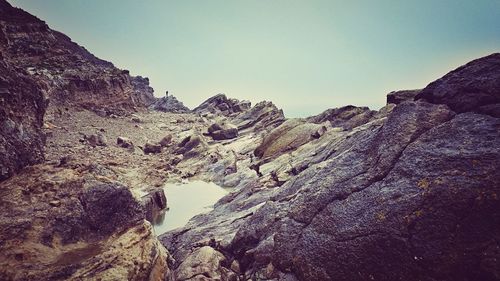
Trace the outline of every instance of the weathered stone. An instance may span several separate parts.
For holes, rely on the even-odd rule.
[[[161,212],[167,208],[167,199],[164,192],[163,188],[159,188],[143,196],[142,196],[141,200],[144,207],[146,219],[152,223],[154,223],[155,219]]]
[[[205,246],[198,249],[191,255],[181,262],[179,266],[176,270],[176,276],[178,281],[187,280],[198,280],[197,277],[207,277],[213,280],[221,280],[221,268],[220,263],[225,260],[225,257],[219,252],[215,250],[209,246]]]
[[[469,111],[488,114],[494,113],[495,118],[500,116],[495,114],[500,112],[496,110],[492,112],[482,107],[500,104],[500,53],[496,53],[470,62],[452,71],[436,81],[432,82],[417,95],[415,99],[423,99],[429,102],[439,104],[446,104],[453,110],[460,113]]]

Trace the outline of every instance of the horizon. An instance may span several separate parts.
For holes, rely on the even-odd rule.
[[[186,1],[179,3],[152,0],[146,5],[131,1],[73,1],[49,0],[45,1],[11,0],[10,3],[44,20],[50,27],[67,35],[94,55],[136,75],[148,77],[157,97],[162,97],[167,90],[190,108],[194,108],[210,97],[218,93],[255,103],[262,100],[271,101],[284,111],[287,117],[304,117],[320,113],[327,109],[348,105],[367,106],[376,110],[385,105],[386,94],[392,91],[422,88],[452,70],[470,61],[500,51],[500,1],[442,1],[436,4],[429,0],[403,3],[360,1],[346,4],[339,1],[292,2],[280,0],[271,2],[235,1],[228,3],[221,1],[202,2]]]

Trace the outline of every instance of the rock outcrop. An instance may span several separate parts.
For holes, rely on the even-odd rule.
[[[239,178],[234,191],[220,200],[212,212],[194,217],[187,226],[162,235],[161,240],[172,252],[176,259],[182,261],[200,259],[199,247],[209,246],[224,255],[218,267],[213,266],[209,274],[228,272],[239,275],[240,279],[270,280],[497,280],[500,275],[498,241],[500,233],[500,202],[497,197],[500,192],[500,120],[475,108],[462,112],[455,107],[463,101],[456,88],[451,87],[440,95],[454,98],[431,103],[421,98],[416,101],[407,100],[375,112],[354,108],[325,114],[305,120],[290,120],[266,134],[261,145],[255,149],[258,176],[249,174],[240,161],[232,178]],[[468,72],[462,81],[479,81],[499,74],[492,66],[488,71]],[[322,126],[321,122],[328,122],[333,129],[321,130],[320,138],[312,137],[308,129],[298,130],[301,126]],[[186,266],[178,263],[173,267],[177,273],[186,272]],[[491,57],[476,60],[473,65],[487,65]],[[203,260],[205,271],[217,252]],[[497,104],[492,98],[491,104],[481,104],[481,108]],[[476,97],[483,101],[483,94]]]
[[[232,99],[228,98],[225,94],[218,94],[208,99],[197,107],[193,109],[193,112],[198,113],[203,115],[210,114],[220,114],[225,116],[229,116],[232,114],[241,112],[250,109],[250,102],[246,101],[240,101],[236,99]]]
[[[163,280],[171,278],[168,252],[159,244],[149,223],[145,221],[145,215],[143,207],[132,195],[128,188],[117,183],[107,182],[81,163],[73,168],[55,168],[49,165],[39,165],[28,169],[0,184],[2,202],[1,206],[0,241],[0,279],[7,280]]]
[[[0,44],[3,60],[16,66],[17,70],[30,74],[32,78],[47,94],[50,99],[51,109],[48,113],[57,115],[59,109],[69,105],[80,106],[103,114],[122,113],[141,107],[148,106],[154,102],[153,91],[147,78],[130,76],[128,70],[121,70],[114,67],[112,63],[96,58],[84,48],[72,42],[70,38],[59,32],[50,29],[46,23],[24,11],[14,7],[2,0],[0,6]]]
[[[486,57],[475,60],[450,72],[438,80],[431,83],[418,94],[415,99],[423,99],[429,102],[439,104],[446,104],[453,110],[459,113],[466,112],[475,112],[487,114],[500,118],[500,53],[496,53]]]

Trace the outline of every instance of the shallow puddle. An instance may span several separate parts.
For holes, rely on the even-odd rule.
[[[190,181],[179,184],[166,184],[164,189],[167,199],[168,210],[156,218],[153,227],[154,225],[156,235],[159,235],[176,228],[184,226],[193,216],[210,211],[218,200],[228,193],[229,190],[221,187],[213,183],[209,183],[201,181]]]

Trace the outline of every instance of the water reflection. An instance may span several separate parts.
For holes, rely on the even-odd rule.
[[[210,211],[215,203],[221,198],[228,193],[228,190],[213,183],[209,183],[201,181],[190,181],[180,184],[166,184],[164,189],[167,199],[168,210],[155,218],[153,226],[154,226],[156,234],[159,235],[173,229],[184,226],[193,216]]]

